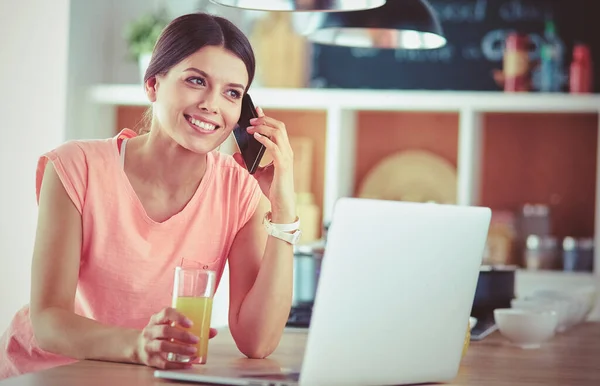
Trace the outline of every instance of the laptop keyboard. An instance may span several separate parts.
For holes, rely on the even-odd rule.
[[[283,381],[298,382],[300,377],[300,372],[290,372],[288,373],[284,373],[276,374],[272,373],[258,374],[243,374],[243,378],[250,378],[271,381]]]
[[[287,327],[304,327],[309,328],[312,311],[312,304],[310,305],[301,305],[292,307],[288,320],[286,324]]]

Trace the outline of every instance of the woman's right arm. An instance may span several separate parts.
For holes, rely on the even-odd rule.
[[[170,323],[175,322],[185,326],[185,317],[170,308],[166,308],[152,317],[148,325],[143,331],[105,325],[74,313],[74,302],[79,273],[82,242],[82,222],[80,214],[66,192],[51,162],[48,162],[45,169],[39,199],[39,212],[32,266],[32,275],[30,313],[35,338],[43,350],[76,359],[90,359],[120,362],[139,363],[161,368],[181,368],[186,366],[169,362],[164,357],[166,352],[174,352],[187,355],[191,353],[189,343],[194,343],[194,339],[181,329],[172,327]],[[171,343],[169,338],[173,338],[189,344]]]

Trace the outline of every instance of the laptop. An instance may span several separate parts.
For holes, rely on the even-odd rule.
[[[154,377],[207,384],[282,386],[311,385],[389,385],[450,382],[457,375],[491,217],[490,208],[354,198],[341,198],[336,203],[331,222],[301,368],[287,373],[261,374],[241,373],[234,376],[199,374],[189,370],[157,370]]]

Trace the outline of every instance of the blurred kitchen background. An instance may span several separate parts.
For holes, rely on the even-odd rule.
[[[193,11],[205,11],[229,18],[249,36],[257,54],[258,75],[250,91],[256,104],[287,125],[296,157],[295,172],[299,215],[302,219],[303,245],[297,248],[295,306],[310,305],[317,284],[319,260],[326,245],[326,230],[336,198],[344,196],[488,206],[494,211],[481,272],[510,272],[508,294],[497,305],[542,289],[572,290],[598,284],[600,277],[600,225],[599,192],[600,28],[589,0],[430,0],[432,15],[440,23],[446,43],[439,48],[425,49],[408,45],[403,48],[346,47],[311,42],[306,34],[323,19],[325,14],[251,11],[216,5],[206,0],[20,0],[0,0],[2,112],[0,126],[3,135],[0,167],[2,180],[0,264],[0,329],[4,329],[14,312],[29,300],[30,270],[36,219],[34,183],[37,156],[67,140],[111,137],[124,127],[136,128],[148,104],[140,81],[157,34],[173,18]],[[228,279],[225,275],[217,295],[226,302]],[[486,296],[502,292],[499,284],[492,284]],[[371,37],[384,45],[391,37],[383,34]],[[220,151],[235,152],[235,143],[230,140]],[[588,317],[600,319],[599,307]],[[215,324],[227,323],[217,312]],[[396,7],[406,0],[387,0]]]

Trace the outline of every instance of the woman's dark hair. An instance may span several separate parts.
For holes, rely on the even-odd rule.
[[[231,52],[243,61],[247,69],[249,82],[246,89],[250,86],[255,75],[255,57],[249,40],[240,29],[227,19],[205,13],[199,12],[180,16],[170,22],[160,35],[154,47],[152,57],[144,77],[144,83],[149,79],[158,75],[166,74],[170,69],[181,61],[205,46],[220,46]],[[151,108],[144,114],[141,130],[148,130],[152,117]]]

